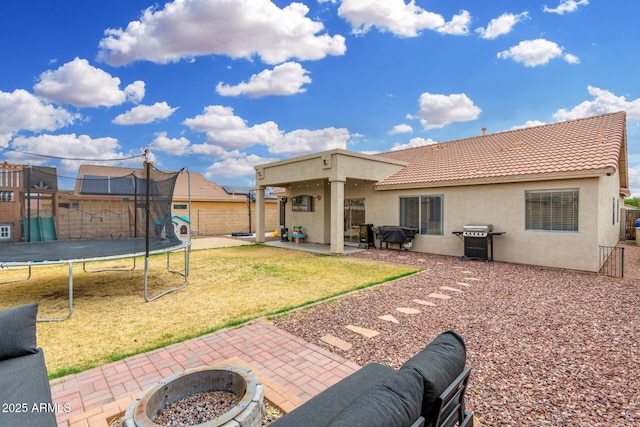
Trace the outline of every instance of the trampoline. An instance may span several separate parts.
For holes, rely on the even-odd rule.
[[[29,228],[30,221],[24,221],[24,241],[0,244],[0,269],[27,267],[26,277],[14,280],[0,281],[1,285],[29,280],[32,275],[32,267],[68,264],[68,315],[57,318],[42,318],[37,321],[61,321],[70,318],[73,312],[73,264],[82,263],[84,272],[91,273],[110,271],[133,271],[136,267],[136,258],[144,256],[144,299],[149,302],[187,286],[189,269],[190,240],[183,241],[177,237],[173,228],[170,209],[173,192],[178,175],[184,171],[166,173],[151,167],[147,161],[145,171],[135,170],[124,176],[94,176],[79,178],[76,187],[79,203],[112,198],[110,208],[100,212],[100,221],[94,221],[96,211],[81,212],[90,219],[85,219],[90,225],[92,238],[75,238],[66,232],[67,240],[30,241],[34,234]],[[180,276],[182,281],[179,285],[153,296],[148,293],[149,256],[167,253],[166,271]],[[133,264],[130,268],[107,268],[100,270],[87,270],[87,262],[132,258]],[[171,270],[171,253],[183,251],[184,261],[181,270]],[[127,221],[123,221],[118,210],[112,207],[116,204],[123,204],[121,211],[127,212]],[[75,228],[81,227],[81,215],[75,215]],[[74,209],[81,211],[89,208],[79,206]],[[60,217],[74,212],[59,212]],[[114,223],[120,224],[115,230]],[[112,172],[119,168],[110,168]]]

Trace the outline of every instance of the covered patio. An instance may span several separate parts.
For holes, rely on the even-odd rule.
[[[256,167],[256,208],[257,218],[256,243],[263,243],[265,230],[265,210],[264,189],[268,187],[281,187],[285,192],[280,197],[280,225],[292,229],[294,225],[303,227],[303,231],[307,237],[307,242],[322,245],[329,244],[330,254],[345,254],[345,201],[347,197],[356,197],[363,202],[367,194],[373,194],[375,183],[404,168],[408,163],[378,156],[362,154],[340,149],[336,149],[257,166]],[[363,216],[365,222],[370,220]]]
[[[297,244],[292,242],[285,242],[277,240],[279,241],[274,241],[264,242],[265,245],[279,248],[297,250],[301,251],[327,255],[331,254],[331,250],[330,245],[326,245],[313,243],[301,243]],[[345,244],[343,253],[346,255],[364,251],[367,249],[360,248],[356,246],[346,245]]]

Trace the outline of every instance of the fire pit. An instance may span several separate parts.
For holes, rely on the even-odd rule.
[[[240,401],[227,412],[212,420],[198,425],[204,427],[259,427],[264,410],[264,392],[261,384],[251,370],[227,365],[218,365],[198,368],[182,371],[160,381],[131,404],[126,411],[124,423],[126,427],[160,427],[153,420],[164,408],[187,397],[203,392],[222,391],[230,392],[240,397]]]

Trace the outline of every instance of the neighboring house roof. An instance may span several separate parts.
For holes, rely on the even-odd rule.
[[[96,165],[80,165],[74,191],[75,194],[116,194],[120,191],[133,195],[134,191],[133,180],[130,178],[134,172],[138,175],[144,176],[144,170],[142,169]],[[108,177],[111,178],[109,183],[104,179]]]
[[[223,189],[229,194],[239,194],[247,196],[248,194],[252,200],[255,200],[255,191],[252,187],[248,186],[226,185],[222,185]],[[273,188],[265,188],[265,200],[277,199],[277,196],[271,195],[274,190]]]
[[[78,194],[103,194],[134,195],[133,175],[144,177],[145,172],[144,168],[132,168],[96,165],[81,165],[79,169],[78,178],[74,192]],[[175,183],[173,200],[188,200],[190,195],[191,201],[207,201],[246,202],[246,194],[252,187],[229,186],[231,191],[226,191],[224,187],[219,185],[215,182],[207,180],[202,173],[181,171]],[[144,189],[138,188],[138,194],[144,194]],[[275,197],[270,197],[267,192],[266,199],[275,199]],[[106,176],[111,178],[105,181]],[[149,189],[154,190],[153,186]]]
[[[626,169],[626,112],[618,112],[609,114],[539,126],[525,128],[379,154],[379,156],[408,162],[408,166],[377,183],[376,189],[409,188],[491,183],[587,176],[594,176],[616,171],[620,164]],[[621,187],[628,187],[628,179],[626,170],[621,170]]]
[[[207,180],[201,173],[193,172],[189,172],[188,176],[184,173],[179,175],[174,191],[174,199],[185,200],[189,199],[189,192],[191,201],[223,201],[246,202],[246,196],[243,194],[228,194],[223,187],[212,181]]]
[[[142,195],[146,194],[146,171],[142,168],[132,168],[96,165],[81,165],[78,174],[74,191],[75,195],[95,195],[127,196]],[[158,182],[164,180],[166,176],[174,177],[177,172],[164,172],[156,169],[152,169],[149,190],[152,195],[160,195],[162,191]]]

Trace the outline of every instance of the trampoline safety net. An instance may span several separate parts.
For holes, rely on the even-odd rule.
[[[102,176],[88,174],[78,181],[74,193],[78,195],[58,210],[58,233],[63,239],[65,235],[70,239],[108,239],[145,237],[149,231],[149,238],[177,239],[171,221],[171,203],[176,182],[180,172],[163,172],[152,166],[143,169],[132,170],[130,174],[122,176]],[[147,211],[149,228],[147,229]]]

